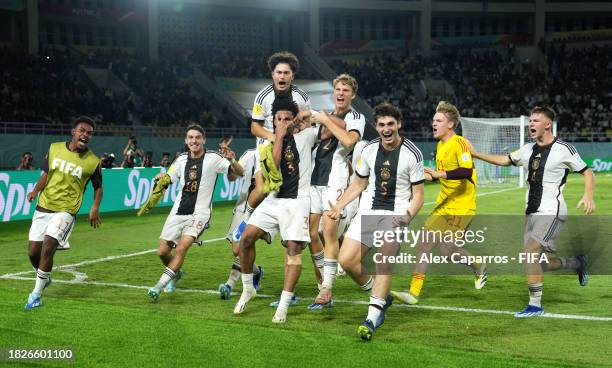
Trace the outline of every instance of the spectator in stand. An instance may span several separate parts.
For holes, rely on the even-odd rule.
[[[18,166],[17,166],[15,170],[21,171],[26,170],[34,170],[33,161],[33,156],[32,152],[27,151],[29,152],[24,152],[20,160],[20,162]]]
[[[149,168],[153,167],[153,152],[149,151],[147,151],[144,156],[143,165],[144,167]]]
[[[138,147],[137,140],[135,136],[131,136],[128,140],[127,144],[123,151],[123,156],[124,158],[121,167],[127,168],[138,167],[142,167],[142,161],[144,154],[142,150]]]
[[[163,152],[162,154],[162,158],[160,164],[160,166],[164,168],[168,168],[169,167],[171,163],[170,154],[169,152]]]
[[[102,168],[106,169],[110,169],[116,166],[114,165],[115,155],[112,153],[104,153],[101,158],[101,164]]]

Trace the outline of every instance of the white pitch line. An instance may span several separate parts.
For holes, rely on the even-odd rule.
[[[517,312],[510,311],[487,309],[469,308],[446,306],[416,305],[395,304],[394,307],[457,312],[470,313],[513,315]],[[88,281],[68,280],[53,280],[54,283],[72,284],[79,285],[92,285],[147,290],[149,286],[134,285],[123,283],[115,283]],[[550,313],[546,313],[540,316],[544,318],[565,319],[578,320],[601,321],[607,322],[612,321],[612,317],[605,317],[581,315],[574,315]],[[218,290],[195,289],[185,288],[176,289],[177,292],[197,293],[213,295],[218,295]],[[368,301],[340,300],[335,299],[334,303],[357,305],[369,305]],[[10,276],[3,279],[22,280],[32,281],[36,278],[17,276]],[[257,297],[269,299],[278,297],[277,295],[257,294]],[[238,295],[238,293],[232,293],[232,295]]]
[[[119,259],[137,256],[146,254],[151,253],[157,251],[157,248],[152,249],[139,252],[126,254],[122,255],[110,256],[102,258],[91,260],[82,261],[82,262],[54,267],[55,270],[59,270],[67,268],[72,268],[104,262],[113,261]],[[14,276],[18,276],[35,272],[34,270],[30,270],[21,272],[10,274],[1,275],[0,278],[9,278]],[[227,238],[223,237],[222,238],[218,238],[203,240],[202,243],[208,243],[223,240]]]
[[[519,189],[523,189],[524,188],[516,187],[511,187],[513,188],[508,188],[485,193],[477,194],[476,197],[480,197],[489,195],[496,194],[504,192],[511,191]],[[425,205],[429,205],[436,204],[436,201],[431,201],[433,202],[427,202],[423,204]]]
[[[55,269],[70,268],[93,264],[101,262],[111,261],[124,258],[142,255],[154,252],[158,249],[151,249],[145,251],[115,256],[110,256],[102,258],[80,262],[75,264],[63,265],[57,267]],[[501,193],[514,190],[522,188],[516,187],[511,187],[513,188],[508,188],[480,194],[476,194],[477,197]],[[25,271],[9,274],[0,275],[0,278],[10,278],[10,277],[23,275],[35,272],[34,270]],[[204,239],[203,243],[213,242],[226,239],[225,237],[205,240]],[[424,205],[431,205],[436,203],[435,201],[431,202],[424,203]]]

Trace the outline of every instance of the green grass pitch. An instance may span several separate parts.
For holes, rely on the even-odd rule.
[[[355,332],[367,313],[367,296],[346,277],[338,278],[334,294],[337,304],[328,310],[312,312],[305,308],[316,294],[314,277],[308,251],[303,256],[304,269],[298,287],[299,305],[291,308],[285,325],[272,325],[273,310],[268,305],[282,289],[282,249],[277,240],[273,245],[257,244],[257,260],[266,270],[260,297],[251,302],[245,314],[236,317],[231,312],[239,296],[226,301],[219,299],[215,287],[227,279],[232,257],[227,241],[219,240],[191,249],[184,266],[186,273],[173,294],[163,294],[157,303],[151,303],[145,289],[156,283],[163,269],[154,251],[167,211],[166,207],[139,219],[132,213],[103,214],[103,226],[97,230],[91,229],[84,218],[79,220],[71,238],[72,250],[56,253],[55,266],[94,260],[67,271],[53,272],[54,280],[68,281],[87,276],[84,282],[67,283],[55,282],[43,295],[44,306],[32,311],[25,311],[23,306],[33,286],[33,272],[20,275],[31,280],[0,278],[0,348],[72,348],[76,359],[67,362],[33,361],[14,366],[143,367],[234,366],[417,367],[586,367],[611,366],[612,296],[612,276],[593,275],[587,288],[579,288],[575,275],[546,275],[543,302],[547,312],[563,315],[603,317],[608,320],[584,320],[572,318],[540,318],[517,320],[511,315],[493,311],[518,311],[527,304],[526,276],[503,276],[492,274],[484,290],[474,290],[471,276],[427,276],[420,308],[391,306],[384,326],[378,330],[370,343],[362,343]],[[27,255],[27,233],[31,222],[0,223],[0,235],[3,254],[0,264],[0,275],[31,271]],[[492,187],[479,189],[478,213],[522,214],[524,205],[524,189]],[[212,239],[223,237],[231,218],[232,205],[214,205],[211,227],[201,238]],[[612,214],[612,177],[598,174],[596,193],[597,214]],[[580,213],[574,208],[583,191],[581,175],[571,175],[564,195],[572,214]],[[426,203],[434,200],[438,190],[435,184],[426,187]],[[394,287],[407,287],[408,276],[394,277]],[[105,257],[138,253],[144,254],[101,261]],[[426,204],[424,214],[432,209],[432,204]],[[12,365],[5,360],[0,365]]]

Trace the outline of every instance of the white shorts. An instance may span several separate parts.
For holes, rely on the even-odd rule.
[[[339,223],[338,235],[341,236],[346,233],[352,221],[356,215],[359,209],[359,198],[356,198],[345,207],[344,212],[346,212],[346,216],[342,217]]]
[[[68,240],[72,232],[76,219],[72,214],[65,212],[59,212],[49,213],[35,210],[29,233],[29,241],[43,241],[45,234],[57,240],[59,244],[59,247],[69,248]]]
[[[244,217],[245,213],[242,209],[235,208],[234,211],[231,224],[226,235],[226,239],[231,243],[233,242],[233,233],[238,226],[242,221]]]
[[[248,222],[248,225],[253,225],[268,233],[273,238],[278,231],[283,241],[289,241],[310,242],[309,229],[310,200],[308,197],[302,198],[283,198],[267,197],[255,210]]]
[[[541,244],[541,245],[546,252],[556,252],[555,240],[558,236],[565,222],[565,221],[553,215],[543,215],[529,214],[526,216],[525,225],[524,240],[525,244],[532,238]]]
[[[335,187],[319,186],[310,186],[310,200],[311,204],[310,213],[321,214],[325,211],[329,211],[331,209],[330,204],[335,205],[340,197],[344,192],[346,188]]]
[[[197,218],[193,215],[169,215],[165,223],[160,236],[160,239],[172,242],[177,245],[182,236],[192,236],[197,240],[201,235],[209,226],[210,215],[204,215]]]
[[[373,247],[372,241],[374,232],[378,230],[385,231],[394,231],[395,229],[392,224],[394,216],[405,216],[406,212],[395,212],[387,210],[367,210],[359,209],[350,224],[348,229],[344,235],[345,238],[349,238],[360,242],[368,247]],[[362,216],[368,216],[366,221],[362,217]]]
[[[261,171],[260,162],[260,152],[259,147],[262,146],[267,145],[271,142],[262,138],[258,138],[256,139],[255,160],[255,166],[254,175],[260,171]]]

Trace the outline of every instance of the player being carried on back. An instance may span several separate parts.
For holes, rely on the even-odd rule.
[[[535,259],[546,252],[556,252],[555,241],[567,219],[567,207],[562,194],[569,172],[578,172],[584,176],[584,194],[578,203],[577,208],[584,207],[584,212],[588,215],[595,211],[594,192],[594,177],[593,172],[582,159],[574,146],[559,139],[553,135],[552,130],[555,113],[550,107],[535,107],[531,112],[529,122],[529,135],[535,142],[525,144],[518,150],[506,156],[476,152],[472,147],[472,157],[500,166],[520,166],[525,170],[528,187],[526,195],[526,218],[524,236],[524,252],[536,255]],[[535,317],[544,313],[541,303],[543,287],[543,271],[551,271],[561,269],[576,269],[580,286],[586,286],[588,282],[587,264],[588,260],[586,255],[579,255],[569,258],[562,257],[548,258],[548,263],[527,262],[527,277],[529,293],[529,302],[526,308],[514,316],[518,318]]]
[[[456,234],[467,229],[476,211],[476,171],[469,147],[469,141],[455,133],[460,121],[460,115],[458,109],[453,105],[442,100],[438,105],[432,121],[433,135],[438,141],[436,153],[436,170],[425,167],[425,179],[430,181],[440,180],[440,191],[437,198],[435,207],[424,225],[425,230],[443,233],[450,230]],[[404,292],[392,291],[392,295],[407,304],[417,304],[424,281],[428,263],[422,261],[424,257],[431,253],[435,245],[439,245],[441,256],[449,257],[453,254],[459,254],[466,259],[472,255],[462,247],[458,247],[451,243],[445,243],[434,239],[419,244],[416,258],[417,262],[413,273],[409,290]],[[487,283],[486,264],[469,263],[475,275],[475,289],[481,289]]]

